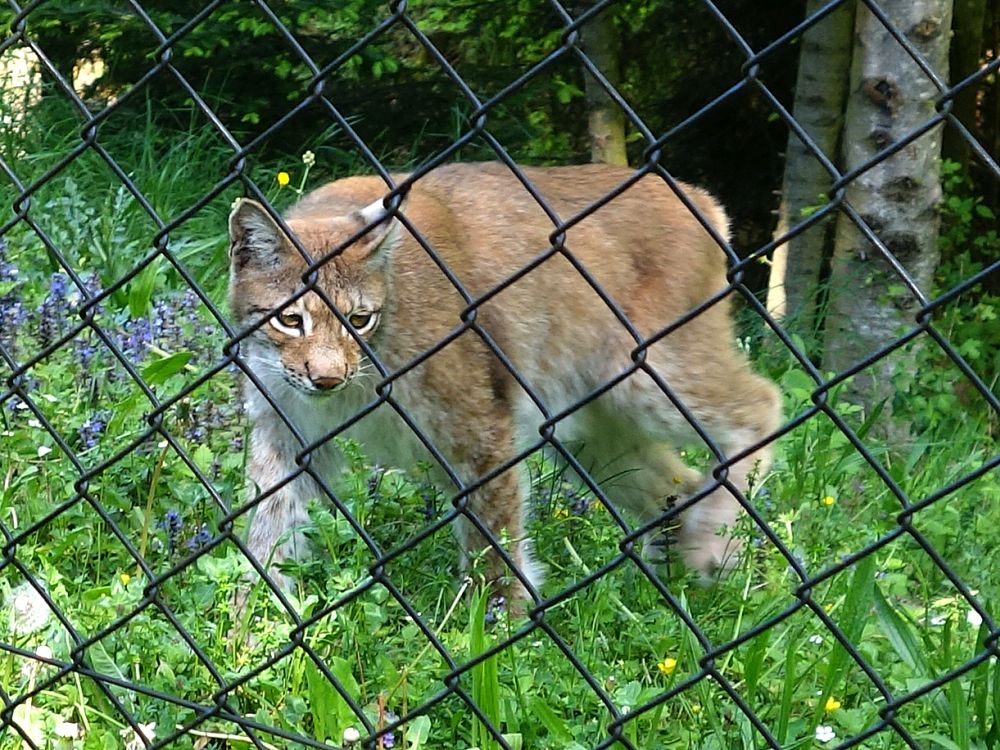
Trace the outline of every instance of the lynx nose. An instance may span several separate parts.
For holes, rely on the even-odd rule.
[[[343,377],[335,376],[311,376],[310,380],[315,387],[322,390],[329,390],[341,385],[344,381]]]

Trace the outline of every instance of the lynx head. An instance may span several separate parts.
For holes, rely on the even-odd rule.
[[[400,239],[399,222],[384,209],[380,200],[362,209],[339,215],[310,213],[285,222],[302,246],[317,263],[315,285],[308,288],[304,281],[308,268],[305,258],[263,206],[252,200],[240,199],[230,215],[230,307],[240,327],[255,327],[242,346],[244,357],[256,375],[272,389],[289,386],[300,393],[324,395],[349,384],[368,364],[355,336],[370,340],[377,336],[388,294],[386,262]],[[369,225],[371,229],[340,252],[334,252]],[[331,303],[348,322],[346,326],[331,308]]]

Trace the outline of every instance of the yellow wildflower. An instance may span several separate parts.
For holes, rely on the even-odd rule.
[[[838,700],[831,696],[829,696],[824,707],[824,710],[828,713],[835,711],[841,707],[842,703]]]
[[[127,586],[131,580],[131,576],[126,572],[120,573],[120,580],[123,586]]]
[[[825,495],[821,500],[821,504],[828,507],[834,505],[836,501],[834,497],[830,495]]]
[[[555,519],[564,519],[569,517],[570,513],[566,508],[560,507],[555,509],[554,514]]]
[[[669,675],[675,671],[678,663],[676,659],[671,657],[667,657],[657,663],[657,667],[662,674]]]
[[[700,705],[701,704],[693,704],[690,708],[690,712],[695,715],[701,714],[702,708]]]
[[[282,171],[277,174],[276,178],[280,187],[286,187],[290,182],[290,175],[286,172]]]

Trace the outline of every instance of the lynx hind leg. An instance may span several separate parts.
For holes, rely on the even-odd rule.
[[[737,455],[759,442],[776,429],[780,418],[779,393],[772,383],[750,371],[748,366],[738,360],[716,364],[718,370],[705,369],[701,378],[689,372],[664,378],[701,426],[727,456]],[[643,452],[641,464],[649,473],[642,499],[628,504],[644,522],[663,513],[662,500],[673,494],[691,495],[714,481],[711,476],[702,477],[681,462],[662,442],[697,444],[698,435],[651,378],[636,376],[612,391],[619,403],[618,408],[633,415],[640,432],[660,438]],[[677,548],[689,568],[704,582],[711,582],[719,573],[732,569],[739,562],[740,543],[729,531],[740,517],[742,506],[726,486],[720,485],[681,513],[679,529],[674,534]],[[767,472],[771,462],[771,448],[767,444],[728,466],[728,480],[742,493],[746,492],[750,474]],[[661,501],[661,507],[646,506],[642,503]],[[674,477],[681,478],[679,494]],[[664,540],[654,538],[654,548]]]
[[[693,414],[727,457],[737,456],[759,443],[778,428],[780,421],[780,395],[773,383],[745,369],[728,378],[725,398],[709,404],[700,401],[696,396],[689,399]],[[726,531],[735,525],[744,509],[736,497],[725,485],[719,485],[684,513],[678,540],[681,551],[688,566],[706,582],[734,568],[739,562],[743,542]],[[726,479],[743,495],[748,491],[750,475],[760,476],[768,471],[772,463],[773,451],[771,444],[767,443],[729,465]],[[716,481],[709,476],[705,483]]]

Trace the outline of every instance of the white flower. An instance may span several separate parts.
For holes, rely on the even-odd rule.
[[[120,732],[120,736],[127,741],[125,746],[125,750],[145,750],[146,746],[155,740],[155,734],[156,722],[151,722],[147,724],[138,724],[138,733],[129,727],[124,728]]]
[[[10,613],[10,630],[19,635],[25,635],[35,632],[45,625],[51,614],[50,610],[44,598],[32,585],[26,583],[11,592],[11,600],[8,606]]]
[[[821,743],[828,743],[836,738],[835,730],[830,725],[820,725],[816,727],[815,734],[815,739]]]
[[[982,624],[983,620],[981,615],[975,610],[969,610],[966,616],[967,622],[974,627],[978,627]]]
[[[52,448],[48,446],[42,445],[37,448],[37,454],[39,458],[41,458],[47,455],[52,452]]]
[[[54,732],[57,737],[68,739],[78,739],[81,735],[80,727],[76,723],[65,721],[59,721],[54,728]]]
[[[302,155],[302,161],[305,166],[310,167],[314,165],[316,161],[315,154],[310,150],[306,150]]]
[[[343,743],[346,745],[354,744],[360,740],[360,733],[355,727],[349,727],[343,731]]]
[[[821,635],[815,634],[809,637],[808,642],[815,645],[819,645],[823,643],[823,639]]]

